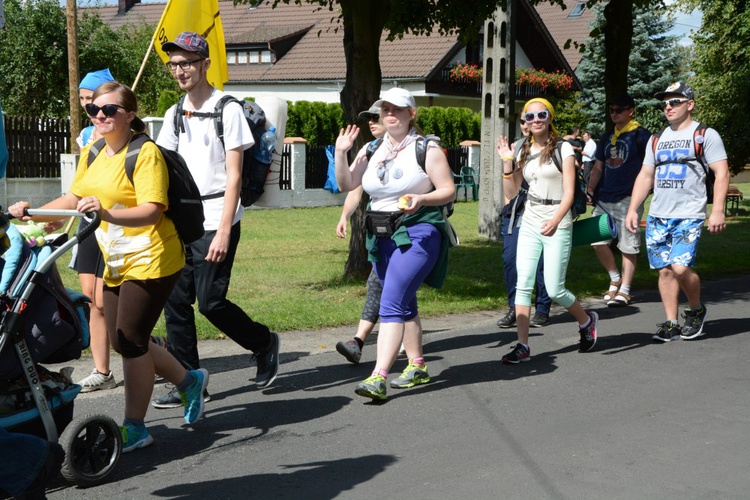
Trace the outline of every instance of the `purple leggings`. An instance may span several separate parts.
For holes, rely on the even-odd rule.
[[[407,228],[412,244],[399,249],[391,238],[378,238],[379,260],[375,265],[375,270],[383,285],[380,307],[380,319],[381,323],[393,322],[397,323],[409,321],[418,315],[418,311],[416,293],[418,288],[433,269],[438,259],[443,236],[433,224],[421,223]]]

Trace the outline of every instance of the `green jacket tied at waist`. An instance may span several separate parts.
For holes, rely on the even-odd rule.
[[[450,239],[447,231],[446,222],[439,207],[431,206],[423,206],[413,214],[406,215],[399,226],[391,237],[399,248],[411,245],[411,241],[406,228],[419,223],[428,223],[437,227],[442,235],[442,240],[439,257],[433,269],[425,279],[424,283],[435,288],[441,288],[447,274]],[[379,250],[376,244],[377,237],[368,231],[366,238],[366,247],[368,251],[368,262],[379,262]]]

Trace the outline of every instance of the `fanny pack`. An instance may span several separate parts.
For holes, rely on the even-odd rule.
[[[405,212],[400,211],[390,212],[386,212],[367,210],[364,219],[365,226],[369,233],[377,237],[388,237],[392,236],[405,216]]]

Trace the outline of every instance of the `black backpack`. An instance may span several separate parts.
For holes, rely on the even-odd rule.
[[[691,161],[697,161],[701,166],[706,174],[706,181],[707,203],[712,205],[715,179],[715,174],[707,165],[704,158],[704,150],[703,143],[696,140],[699,137],[704,138],[708,127],[700,122],[693,133],[693,143],[694,155],[691,157],[687,157],[674,160],[657,162],[654,168],[662,165],[672,163],[687,164]],[[656,147],[659,139],[666,128],[655,134],[651,144],[654,155],[656,158]]]
[[[174,130],[176,135],[184,131],[184,122],[179,117],[186,115],[198,117],[208,117],[214,119],[216,134],[224,145],[223,124],[223,110],[227,103],[234,102],[242,106],[244,114],[254,139],[254,145],[243,152],[242,184],[240,194],[241,206],[248,207],[258,200],[264,192],[265,181],[270,169],[270,164],[263,163],[256,158],[256,151],[260,147],[261,137],[266,128],[266,116],[263,110],[257,103],[249,101],[240,101],[229,95],[225,95],[217,103],[213,112],[208,113],[202,112],[185,112],[184,107],[184,95],[179,99],[174,116]],[[206,196],[202,199],[210,199],[224,197],[224,191]]]
[[[434,138],[420,136],[415,143],[415,153],[416,159],[420,167],[426,172],[426,156],[428,145],[431,140],[437,144],[442,148],[442,144]],[[372,156],[382,143],[384,138],[379,138],[372,141],[367,145],[366,152],[366,157],[369,163]],[[450,217],[454,211],[454,202],[450,202],[440,207],[446,217]]]
[[[586,213],[587,209],[587,199],[586,190],[587,184],[584,178],[581,169],[576,168],[576,175],[574,197],[574,201],[571,210],[574,218]],[[562,156],[562,145],[567,142],[558,136],[555,152],[551,159],[561,174],[562,168],[563,163]],[[517,140],[515,150],[518,160],[520,157],[520,149],[527,140],[530,140],[527,138]]]
[[[167,192],[169,205],[165,213],[173,222],[180,238],[184,243],[192,243],[204,235],[203,223],[205,219],[199,190],[183,158],[176,152],[157,145],[163,156],[167,167],[169,183]],[[128,144],[125,162],[125,171],[129,180],[133,185],[133,175],[138,155],[143,145],[147,142],[154,142],[147,134],[139,134],[134,136]],[[105,139],[99,139],[90,147],[87,166],[91,165],[105,145]]]

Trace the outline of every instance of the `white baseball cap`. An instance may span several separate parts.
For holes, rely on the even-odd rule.
[[[394,87],[386,91],[379,100],[374,103],[373,106],[382,107],[383,103],[387,102],[399,107],[405,107],[413,109],[416,109],[415,99],[406,89]]]

